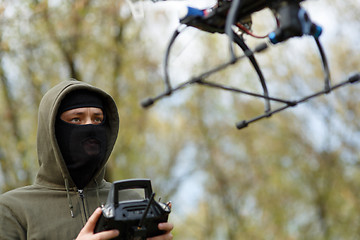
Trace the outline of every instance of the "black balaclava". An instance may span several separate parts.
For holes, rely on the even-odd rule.
[[[83,189],[89,182],[93,178],[95,173],[99,168],[105,159],[107,145],[106,126],[106,115],[101,97],[96,93],[85,90],[76,90],[71,92],[62,100],[57,113],[55,129],[56,138],[61,152],[69,172],[74,182],[78,189]],[[60,119],[60,115],[65,111],[83,107],[93,107],[102,108],[104,115],[104,119],[102,123],[97,125],[92,124],[80,125],[68,123]]]

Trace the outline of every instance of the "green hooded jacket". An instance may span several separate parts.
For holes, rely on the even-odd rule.
[[[105,203],[111,184],[104,180],[104,171],[105,165],[111,153],[118,134],[119,120],[117,108],[113,99],[105,92],[88,84],[75,80],[63,81],[51,89],[44,96],[39,107],[37,143],[38,159],[40,167],[33,185],[19,188],[0,195],[0,240],[22,240],[26,239],[33,240],[58,240],[75,239],[89,217],[97,207]],[[104,102],[107,121],[107,141],[108,145],[105,160],[88,185],[82,190],[77,189],[71,178],[61,154],[56,140],[54,127],[56,115],[61,101],[69,92],[81,89],[87,89],[95,92],[103,98]],[[134,198],[129,191],[121,196],[122,200]]]

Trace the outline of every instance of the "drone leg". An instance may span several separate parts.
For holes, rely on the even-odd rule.
[[[309,100],[328,93],[333,90],[337,89],[344,86],[348,84],[354,84],[360,81],[360,73],[355,73],[354,75],[350,76],[347,80],[332,86],[327,90],[320,91],[302,98],[296,101],[290,102],[288,103],[284,106],[278,108],[271,111],[270,115],[273,114],[280,112],[290,107],[294,107],[298,104],[303,103]],[[245,121],[241,121],[235,124],[238,129],[240,129],[247,127],[250,124],[254,122],[262,119],[266,117],[270,114],[262,114],[252,119]]]
[[[322,60],[323,69],[325,74],[325,83],[324,90],[327,94],[328,93],[331,91],[330,77],[330,73],[328,65],[326,56],[319,39],[318,37],[314,37],[315,40]]]
[[[165,88],[166,88],[164,92],[156,97],[152,98],[148,98],[144,100],[141,102],[141,106],[145,108],[149,107],[155,103],[155,101],[156,101],[166,96],[167,96],[171,95],[174,90],[170,83],[169,76],[168,68],[169,62],[169,57],[171,48],[179,34],[184,30],[184,29],[181,24],[175,31],[172,36],[168,45],[165,56],[164,63],[164,72],[165,76],[164,80]]]
[[[169,79],[169,75],[168,68],[170,51],[176,39],[183,29],[181,29],[181,26],[176,29],[171,38],[167,48],[166,51],[164,62],[164,71],[165,77],[164,81],[166,88],[165,93],[168,95],[170,95],[172,91],[172,87]]]
[[[267,86],[265,80],[265,79],[259,66],[254,55],[252,54],[253,55],[249,55],[248,57],[258,75],[264,92],[264,96],[269,97]],[[234,33],[234,41],[244,52],[246,51],[250,51],[249,47],[247,46],[241,37]],[[271,108],[269,99],[265,99],[265,113],[269,113],[271,112]]]

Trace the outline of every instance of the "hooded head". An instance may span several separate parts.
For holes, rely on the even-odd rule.
[[[104,161],[107,145],[106,127],[108,124],[104,115],[104,109],[101,96],[94,92],[84,89],[79,90],[75,90],[66,95],[59,107],[57,113],[55,125],[55,134],[61,153],[71,177],[75,184],[79,189],[83,189],[92,178],[95,173]]]
[[[111,96],[99,89],[88,84],[74,80],[62,82],[51,89],[45,94],[40,104],[39,111],[37,144],[40,169],[36,179],[36,183],[50,187],[59,188],[63,188],[67,180],[71,187],[83,188],[96,182],[100,183],[103,179],[104,175],[104,167],[111,153],[117,137],[119,122],[117,108]],[[104,114],[104,120],[99,124],[77,125],[66,122],[60,119],[61,114],[69,110],[84,107],[91,107],[100,108]]]

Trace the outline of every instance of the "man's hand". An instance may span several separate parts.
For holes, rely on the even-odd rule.
[[[172,236],[171,231],[173,228],[174,227],[172,223],[167,222],[163,223],[159,223],[158,228],[160,229],[158,230],[163,230],[167,232],[162,235],[150,238],[147,238],[147,240],[172,240],[173,238],[173,234]]]
[[[102,212],[101,208],[97,208],[88,220],[86,224],[80,232],[76,239],[77,240],[103,240],[110,239],[114,238],[119,235],[119,231],[117,230],[113,230],[105,231],[97,233],[94,234],[94,229],[98,220],[102,213]]]
[[[86,224],[80,232],[76,239],[77,240],[102,240],[111,239],[116,237],[120,234],[118,230],[110,230],[97,233],[94,234],[94,229],[98,220],[102,213],[101,208],[97,208],[91,216]],[[173,228],[174,227],[172,223],[166,222],[164,223],[159,223],[158,227],[160,231],[161,230],[165,231],[165,233],[161,235],[154,237],[146,239],[148,240],[172,240],[173,238],[171,232]]]

